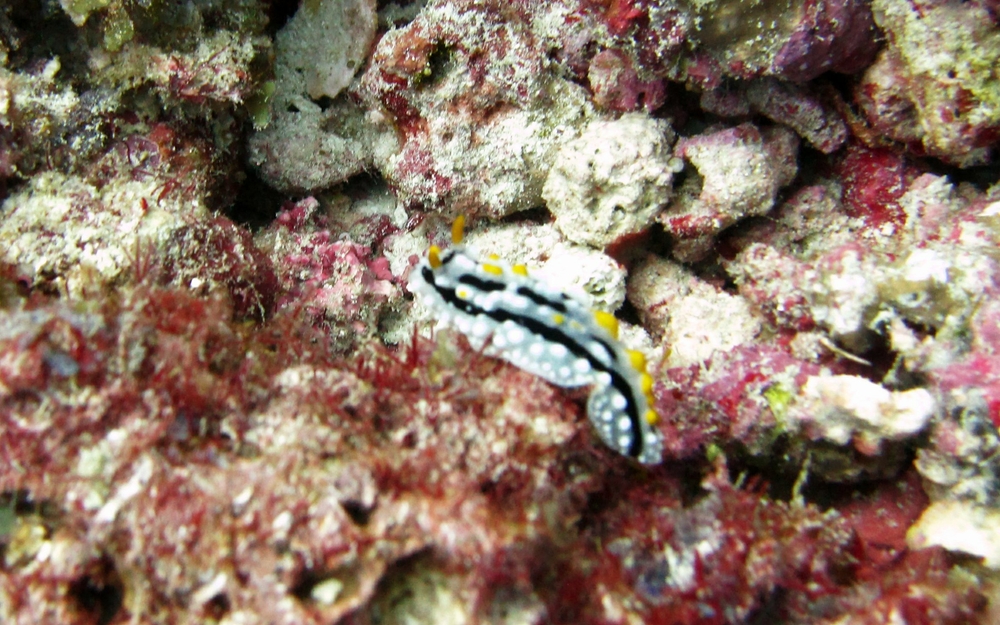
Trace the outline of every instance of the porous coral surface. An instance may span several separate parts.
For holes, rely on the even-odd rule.
[[[430,0],[426,2],[209,0],[15,0],[0,6],[0,620],[17,625],[220,624],[753,625],[972,625],[1000,623],[1000,317],[999,6],[990,0]],[[621,341],[647,363],[664,461],[645,467],[603,445],[587,419],[588,388],[562,389],[481,352],[412,299],[406,283],[431,246],[453,246],[456,215],[467,217],[464,243],[472,254],[526,265],[525,273],[619,319]]]

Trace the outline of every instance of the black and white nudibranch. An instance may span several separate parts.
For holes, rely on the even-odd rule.
[[[656,427],[658,416],[653,408],[652,379],[646,370],[646,361],[641,352],[627,349],[618,341],[618,320],[610,313],[592,310],[583,302],[530,276],[523,265],[509,265],[495,256],[484,262],[463,245],[464,218],[458,217],[452,228],[452,247],[444,250],[432,245],[424,258],[411,272],[410,288],[445,322],[456,326],[474,346],[561,387],[593,386],[587,404],[588,417],[603,441],[613,449],[644,464],[656,464],[662,460],[662,439]]]

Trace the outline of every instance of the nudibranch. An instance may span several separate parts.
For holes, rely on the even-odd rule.
[[[524,265],[511,265],[493,256],[484,262],[463,245],[464,218],[458,217],[452,227],[452,247],[445,250],[433,245],[411,274],[410,289],[444,321],[457,327],[474,346],[561,387],[593,386],[587,402],[588,417],[603,441],[613,449],[644,464],[658,464],[662,457],[662,439],[655,427],[659,417],[653,408],[652,379],[646,370],[646,361],[641,352],[627,349],[618,341],[618,320],[610,313],[592,310],[583,302],[530,276]]]

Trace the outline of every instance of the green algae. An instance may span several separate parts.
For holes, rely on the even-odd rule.
[[[111,0],[63,0],[62,5],[65,11],[76,25],[83,26],[91,13],[105,8],[110,5]]]
[[[121,49],[122,46],[131,41],[135,34],[133,22],[127,13],[124,10],[112,11],[105,21],[104,34],[104,48],[111,52],[115,52]]]
[[[765,389],[762,394],[776,420],[779,424],[783,423],[789,407],[794,396],[791,390],[780,384],[773,384]]]
[[[264,81],[257,89],[246,101],[246,107],[251,121],[255,130],[259,131],[264,129],[270,124],[271,118],[271,112],[270,105],[276,91],[276,83],[273,81]]]
[[[787,40],[788,36],[800,22],[804,7],[803,0],[687,0],[694,17],[695,34],[700,43],[725,65],[735,62],[744,66],[745,71],[761,70],[769,66],[774,57]]]

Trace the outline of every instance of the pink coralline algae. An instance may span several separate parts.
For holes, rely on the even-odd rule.
[[[346,240],[332,240],[324,218],[316,214],[318,203],[311,197],[296,204],[287,206],[277,217],[273,227],[259,235],[260,244],[265,253],[275,259],[277,278],[283,293],[277,304],[283,307],[302,307],[326,329],[329,339],[343,350],[349,347],[358,339],[377,330],[380,316],[388,306],[399,306],[402,295],[385,257],[374,257],[371,248]]]
[[[1000,330],[1000,308],[993,297],[997,295],[993,292],[987,295],[988,299],[983,302],[975,312],[970,324],[972,348],[967,354],[944,366],[933,369],[930,374],[944,392],[957,395],[970,394],[978,397],[979,408],[994,426],[1000,429],[1000,354],[998,350],[999,343],[997,335]]]
[[[653,111],[663,104],[666,95],[663,80],[643,80],[639,78],[629,57],[619,50],[604,50],[593,57],[590,62],[587,78],[592,90],[594,103],[604,108],[616,111],[631,111],[641,107],[649,111]]]
[[[672,368],[662,371],[656,389],[657,409],[663,417],[664,446],[678,456],[685,456],[694,450],[716,443],[739,442],[754,450],[765,451],[776,433],[780,433],[779,422],[783,420],[790,398],[811,374],[818,373],[819,365],[797,358],[779,346],[753,345],[718,353],[710,359],[696,365]]]
[[[777,123],[786,124],[818,150],[828,154],[835,152],[843,145],[847,138],[847,128],[836,112],[818,96],[799,85],[779,81],[775,79],[766,78],[752,82],[748,88],[747,96],[752,108]]]
[[[813,79],[828,71],[846,74],[853,74],[865,68],[872,60],[877,50],[876,31],[868,4],[861,0],[806,0],[800,3],[792,3],[800,12],[788,39],[784,43],[774,59],[769,73],[793,82],[801,82]]]
[[[804,85],[784,82],[769,76],[749,81],[744,85],[720,85],[702,92],[699,103],[705,111],[728,118],[745,118],[752,112],[765,116],[774,122],[788,126],[812,146],[826,154],[834,153],[844,144],[848,137],[847,127],[836,107],[837,100],[829,95],[829,89],[824,93],[817,92]]]
[[[849,215],[864,218],[866,228],[891,234],[903,223],[904,215],[898,201],[908,186],[919,174],[918,168],[890,150],[851,144],[842,154],[835,165],[835,171],[843,186],[843,200]]]

